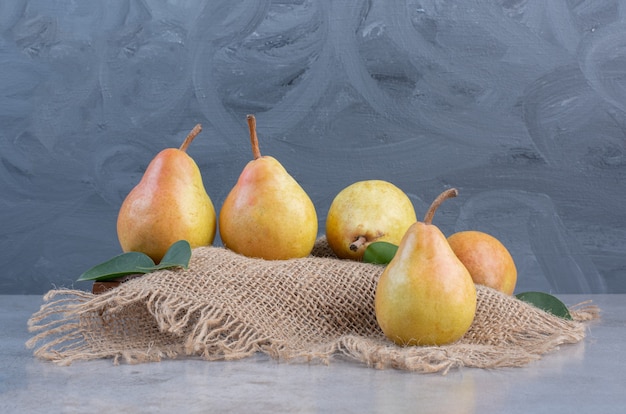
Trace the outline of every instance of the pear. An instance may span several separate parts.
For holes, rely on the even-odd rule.
[[[472,324],[475,315],[477,298],[476,289],[469,272],[453,252],[442,232],[431,223],[435,211],[443,200],[457,195],[457,189],[450,189],[438,196],[430,207],[423,222],[416,222],[407,231],[399,245],[396,253],[381,275],[377,284],[375,294],[375,312],[378,323],[386,337],[399,345],[441,345],[454,342],[462,337]]]
[[[456,255],[469,271],[475,283],[487,286],[509,295],[513,294],[517,279],[517,270],[513,258],[508,250],[496,237],[484,232],[473,230],[456,232],[448,237],[448,242]]]
[[[344,259],[361,260],[366,249],[369,244],[376,241],[384,241],[398,245],[402,237],[410,226],[417,221],[416,215],[412,202],[403,191],[391,183],[383,180],[367,180],[353,183],[339,192],[333,200],[327,214],[326,225],[326,236],[329,246],[339,258]]]
[[[199,123],[187,136],[180,148],[167,148],[158,153],[150,163],[140,181],[125,198],[118,213],[117,226],[118,238],[123,251],[143,252],[159,263],[167,250],[176,241],[187,240],[192,248],[212,244],[216,233],[216,215],[213,204],[204,187],[200,171],[196,163],[186,152],[188,146],[202,129]]]
[[[219,230],[224,247],[242,255],[269,260],[279,260],[304,257],[310,254],[317,238],[318,222],[316,211],[313,203],[305,191],[274,157],[261,155],[256,130],[256,121],[254,115],[247,115],[253,158],[244,168],[237,182],[226,197],[219,214]]]

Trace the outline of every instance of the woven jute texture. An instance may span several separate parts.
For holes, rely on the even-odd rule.
[[[584,304],[570,308],[574,321],[556,317],[514,298],[485,287],[477,286],[478,299],[476,316],[470,329],[462,339],[451,345],[422,347],[400,347],[386,340],[377,324],[374,309],[375,288],[383,266],[335,259],[322,237],[310,257],[283,261],[269,261],[247,258],[220,247],[195,248],[188,270],[163,270],[132,279],[100,295],[75,290],[59,289],[48,292],[40,309],[27,321],[33,336],[27,343],[37,357],[66,365],[78,360],[112,358],[116,362],[139,363],[170,358],[199,357],[209,360],[228,360],[244,358],[261,351],[281,361],[330,363],[333,358],[351,359],[375,368],[392,368],[422,372],[448,372],[451,368],[466,367],[489,368],[522,366],[563,344],[580,342],[585,336],[585,321],[598,317],[599,310],[594,305]]]

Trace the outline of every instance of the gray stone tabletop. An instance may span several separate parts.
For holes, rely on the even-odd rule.
[[[178,412],[182,413],[237,412],[308,413],[316,412],[351,413],[385,412],[456,413],[623,413],[626,409],[626,360],[623,355],[626,338],[626,295],[558,295],[568,306],[590,299],[602,310],[600,319],[588,323],[586,339],[578,344],[567,345],[522,368],[487,370],[464,368],[442,374],[419,374],[392,370],[378,370],[349,361],[334,358],[329,365],[278,362],[262,355],[238,361],[208,362],[198,359],[173,360],[135,365],[114,365],[112,360],[78,362],[66,367],[36,359],[24,343],[28,340],[27,320],[42,304],[42,296],[0,295],[0,413],[135,413]]]

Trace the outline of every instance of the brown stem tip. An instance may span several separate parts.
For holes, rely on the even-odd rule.
[[[450,189],[446,190],[439,195],[432,203],[427,212],[424,219],[424,224],[431,224],[433,217],[435,213],[438,208],[446,199],[455,197],[458,195],[458,191],[455,187]]]
[[[350,250],[355,252],[362,246],[367,242],[367,240],[365,236],[359,236],[355,241],[350,244],[349,248]]]
[[[253,159],[257,159],[261,157],[256,129],[256,121],[255,116],[250,114],[251,115],[247,115],[247,120],[249,128],[250,134],[250,138],[252,149],[253,155]]]
[[[185,153],[187,149],[190,144],[198,134],[202,131],[202,127],[201,124],[197,124],[189,133],[182,144],[181,145],[179,149]]]

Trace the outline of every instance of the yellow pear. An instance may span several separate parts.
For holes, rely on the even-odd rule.
[[[386,337],[399,345],[441,345],[453,342],[459,339],[467,332],[473,321],[476,309],[476,288],[468,271],[456,256],[450,247],[445,236],[431,221],[435,211],[441,202],[447,198],[458,195],[456,189],[450,189],[438,196],[429,209],[423,222],[416,222],[409,228],[399,245],[396,254],[380,276],[375,293],[375,312],[378,323]]]
[[[327,215],[326,226],[326,236],[329,246],[340,259],[361,260],[364,252],[368,245],[375,241],[384,241],[397,245],[408,228],[417,221],[416,215],[412,202],[404,192],[391,183],[381,180],[366,180],[351,184],[338,193],[332,202]]]
[[[317,237],[318,221],[314,204],[304,190],[276,159],[270,156],[262,156],[259,149],[255,117],[249,114],[247,118],[254,158],[244,168],[237,182],[224,201],[219,216],[219,229],[221,238],[225,247],[242,255],[270,260],[276,260],[305,257],[310,254]]]
[[[212,244],[216,231],[216,214],[212,203],[204,187],[200,171],[196,163],[186,152],[188,146],[201,130],[199,123],[188,135],[180,148],[168,148],[163,150],[151,161],[139,183],[132,189],[123,202],[118,214],[117,225],[117,233],[123,252],[134,251],[146,253],[158,264],[171,244],[179,240],[187,240],[192,248]]]
[[[498,239],[491,235],[480,231],[471,230],[458,232],[448,237],[448,242],[457,256],[469,271],[475,283],[487,286],[509,295],[513,294],[517,279],[517,270],[513,259],[509,251]]]

